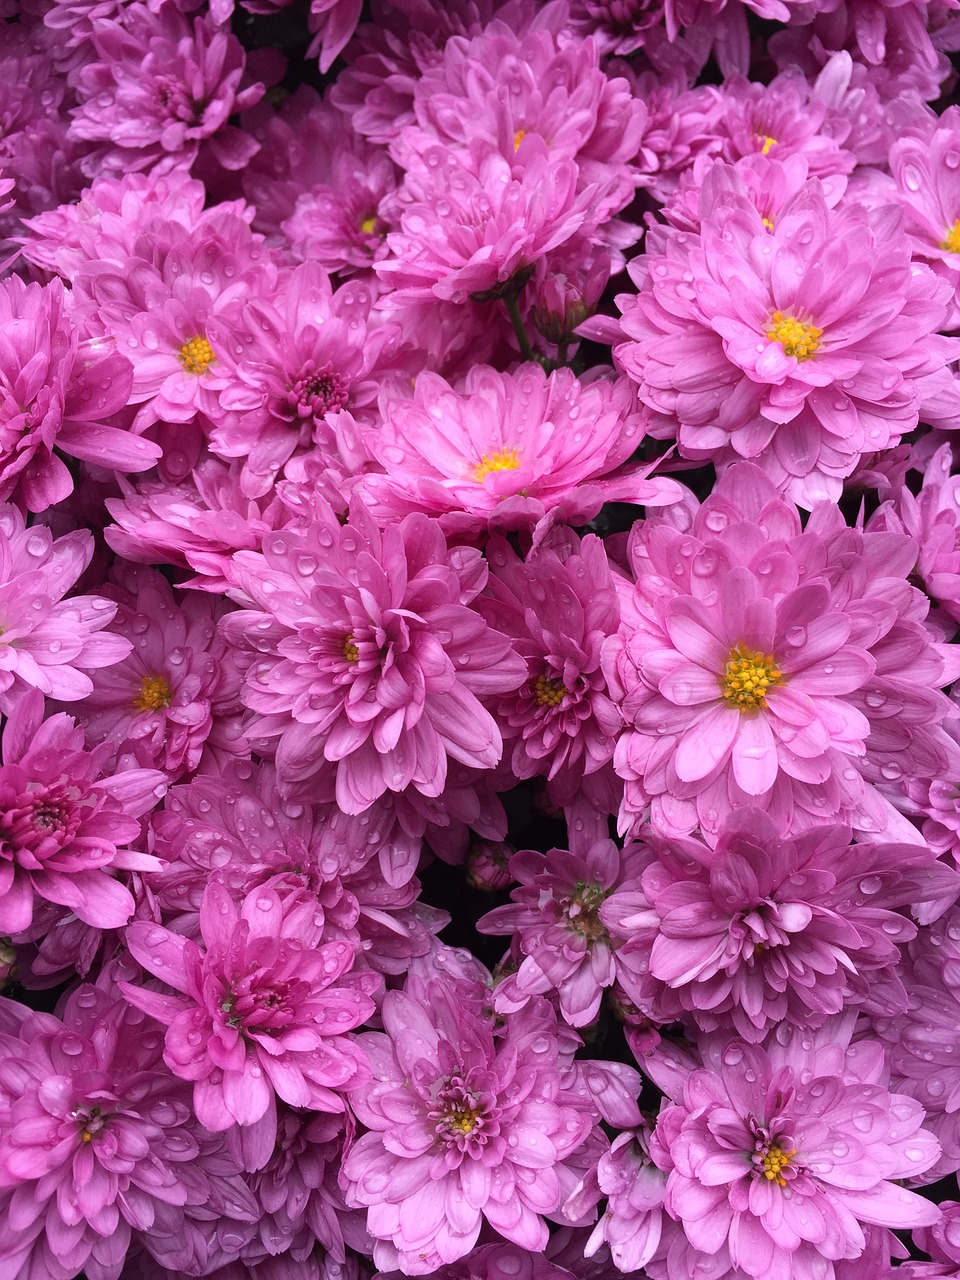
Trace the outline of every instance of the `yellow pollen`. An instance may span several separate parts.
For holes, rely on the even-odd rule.
[[[772,341],[780,342],[786,355],[795,357],[800,362],[813,356],[820,347],[820,340],[823,330],[811,324],[802,322],[791,316],[786,316],[779,310],[773,313],[766,336]]]
[[[480,483],[492,472],[517,469],[521,466],[517,448],[508,447],[502,449],[491,455],[483,455],[480,461],[473,469],[473,476]]]
[[[762,223],[768,231],[774,231],[774,223],[772,218],[768,217],[762,217]]]
[[[783,676],[773,655],[751,650],[741,643],[732,649],[721,679],[721,686],[724,698],[728,704],[743,713],[766,707],[766,695],[770,688],[783,683]]]
[[[477,1125],[478,1113],[472,1110],[450,1111],[445,1118],[449,1128],[457,1131],[466,1135],[472,1132]]]
[[[781,1171],[789,1166],[792,1157],[796,1155],[796,1148],[786,1152],[782,1151],[778,1146],[774,1145],[762,1157],[762,1166],[764,1177],[770,1181],[775,1181],[782,1187],[786,1187],[786,1180],[783,1176]]]
[[[143,678],[139,692],[133,701],[133,708],[140,712],[155,711],[168,707],[172,696],[171,686],[166,678],[160,675],[151,675]]]
[[[212,347],[206,337],[199,335],[186,342],[180,349],[179,355],[186,371],[191,374],[200,375],[206,372],[209,366],[216,358]]]
[[[518,151],[520,145],[523,139],[526,135],[526,129],[519,129],[514,136],[514,148],[515,152]]]
[[[761,154],[768,155],[773,147],[777,144],[777,140],[770,135],[760,134],[755,135],[757,141],[761,143]]]
[[[551,680],[540,674],[534,683],[534,694],[539,705],[543,706],[554,707],[561,705],[568,691],[560,680]]]
[[[361,223],[361,231],[366,235],[372,235],[375,231],[377,223],[377,219],[376,215],[371,215],[363,220]]]
[[[89,1143],[92,1139],[92,1133],[85,1129],[80,1133],[80,1138],[82,1143]]]
[[[956,253],[960,253],[960,220],[956,220],[947,232],[945,238],[940,247],[947,252]]]
[[[360,654],[358,646],[354,642],[352,633],[347,635],[343,643],[342,652],[345,659],[349,662],[354,663],[359,661]]]

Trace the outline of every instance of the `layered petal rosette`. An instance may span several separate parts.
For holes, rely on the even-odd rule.
[[[878,1043],[850,1044],[855,1017],[841,1014],[820,1036],[802,1033],[774,1038],[763,1048],[727,1038],[712,1039],[704,1047],[704,1066],[688,1073],[674,1102],[659,1115],[651,1149],[655,1160],[668,1173],[664,1204],[696,1250],[710,1257],[728,1248],[735,1275],[776,1280],[830,1280],[843,1273],[833,1264],[858,1258],[867,1246],[864,1226],[910,1227],[934,1224],[941,1215],[936,1205],[898,1184],[897,1180],[915,1177],[936,1162],[940,1144],[922,1128],[923,1108],[908,1097],[887,1091],[883,1053]]]
[[[413,789],[428,797],[440,795],[446,783],[448,758],[474,768],[489,769],[499,762],[503,742],[495,722],[480,700],[517,687],[525,677],[525,665],[502,634],[492,628],[469,605],[482,589],[488,572],[479,552],[464,547],[449,551],[438,523],[416,513],[380,532],[364,509],[355,506],[350,521],[342,526],[326,504],[318,503],[316,519],[306,528],[265,537],[263,554],[238,553],[228,571],[236,594],[256,604],[223,620],[226,634],[255,652],[241,696],[257,715],[248,732],[274,746],[280,783],[288,788],[325,773],[336,778],[336,803],[348,814],[360,814],[385,793]]]
[[[923,627],[930,603],[905,581],[916,561],[916,544],[904,535],[849,530],[836,508],[822,503],[803,531],[795,507],[777,497],[769,480],[757,468],[743,463],[727,472],[696,514],[677,513],[685,531],[666,520],[649,520],[635,532],[631,558],[637,585],[623,597],[621,632],[605,645],[605,673],[628,726],[616,748],[615,765],[626,784],[622,820],[628,824],[651,802],[654,826],[669,834],[686,834],[699,825],[713,839],[728,808],[752,804],[767,810],[784,833],[819,825],[824,815],[840,815],[859,830],[917,844],[920,835],[885,800],[881,786],[905,776],[928,777],[960,771],[956,742],[940,725],[953,706],[937,689],[952,680],[957,659]]]
[[[647,254],[629,268],[640,292],[618,298],[626,340],[614,348],[618,362],[638,383],[641,399],[654,413],[653,431],[676,439],[684,456],[725,465],[739,458],[753,459],[795,500],[807,508],[823,498],[836,500],[862,455],[893,446],[918,424],[922,404],[940,393],[948,398],[937,414],[960,422],[960,392],[944,365],[960,355],[960,343],[937,335],[946,318],[950,289],[931,270],[914,261],[895,211],[845,204],[832,211],[818,181],[813,178],[769,226],[751,201],[729,191],[717,199],[716,165],[702,186],[700,235],[659,227],[648,233]]]
[[[408,1275],[424,1275],[467,1255],[476,1243],[484,1221],[520,1248],[541,1252],[549,1238],[543,1215],[558,1214],[570,1176],[563,1163],[588,1139],[596,1115],[589,1097],[566,1086],[560,1071],[556,1021],[542,1001],[495,1030],[491,1019],[458,992],[453,982],[436,979],[425,987],[387,993],[383,1006],[384,1030],[360,1037],[374,1071],[374,1084],[350,1102],[368,1132],[355,1143],[344,1163],[342,1177],[349,1204],[368,1206],[367,1228],[375,1240],[374,1261],[382,1271],[398,1268]]]
[[[199,1122],[213,1132],[264,1121],[263,1133],[276,1133],[276,1095],[293,1106],[336,1113],[346,1108],[339,1090],[360,1087],[370,1079],[365,1056],[346,1034],[367,1019],[375,1007],[369,993],[380,984],[373,974],[349,974],[357,949],[345,940],[322,942],[314,904],[307,896],[282,898],[269,883],[250,891],[238,908],[222,884],[213,879],[204,893],[199,920],[202,945],[157,925],[139,921],[127,928],[126,941],[130,952],[148,971],[178,993],[172,996],[127,981],[120,985],[127,1000],[167,1025],[164,1060],[177,1077],[194,1082],[194,1105]]]
[[[653,464],[627,464],[646,431],[646,416],[639,411],[627,379],[582,381],[565,367],[546,375],[540,366],[528,362],[511,375],[480,365],[470,370],[461,387],[454,387],[436,374],[425,372],[418,377],[412,396],[388,391],[381,397],[382,426],[368,434],[366,443],[383,468],[383,474],[369,473],[359,481],[380,519],[395,519],[415,509],[437,516],[446,532],[459,535],[538,526],[538,542],[553,522],[584,523],[597,515],[604,501],[629,501],[657,506],[679,497],[679,486],[670,479],[648,478]]]

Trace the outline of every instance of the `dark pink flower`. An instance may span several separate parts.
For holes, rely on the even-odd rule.
[[[110,875],[110,869],[153,870],[160,866],[156,858],[126,848],[141,835],[139,817],[155,804],[164,787],[163,776],[155,770],[135,769],[105,777],[100,775],[107,753],[84,751],[84,734],[68,715],[55,715],[43,721],[43,700],[38,691],[30,691],[8,717],[3,730],[0,775],[0,934],[26,933],[31,927],[35,897],[67,909],[97,929],[114,929],[126,924],[134,912],[134,900],[127,887]]]
[[[128,982],[121,984],[127,1000],[167,1025],[164,1059],[175,1075],[194,1082],[194,1105],[201,1124],[215,1132],[264,1120],[268,1130],[276,1124],[275,1096],[294,1106],[335,1113],[346,1107],[338,1091],[360,1087],[370,1079],[365,1055],[345,1034],[365,1021],[375,1008],[368,993],[379,985],[373,975],[349,975],[356,949],[346,941],[321,942],[321,930],[314,924],[315,906],[304,896],[282,899],[269,884],[251,890],[238,910],[225,887],[214,879],[207,887],[200,910],[202,946],[157,925],[137,921],[126,930],[127,947],[144,968],[178,993],[172,996]]]

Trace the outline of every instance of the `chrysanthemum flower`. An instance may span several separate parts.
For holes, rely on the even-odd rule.
[[[512,903],[489,912],[476,924],[480,933],[505,934],[514,938],[513,957],[520,967],[497,986],[493,1007],[511,1017],[535,995],[556,994],[564,1021],[579,1028],[596,1020],[603,994],[620,975],[613,942],[599,914],[601,905],[625,881],[639,876],[643,856],[629,845],[622,851],[609,839],[600,839],[574,851],[553,849],[543,855],[530,850],[515,854],[509,861],[510,874],[520,885],[511,892]]]
[[[324,418],[348,407],[354,414],[373,403],[391,353],[399,343],[399,329],[390,323],[376,323],[370,312],[374,295],[364,282],[348,282],[334,292],[324,269],[310,262],[297,267],[287,278],[281,303],[243,296],[224,307],[207,328],[214,348],[219,351],[221,420],[209,439],[212,452],[228,458],[244,457],[243,490],[251,496],[260,497],[271,489],[281,468],[293,454],[322,441],[329,447],[333,438]]]
[[[36,897],[72,911],[79,919],[99,929],[117,928],[127,923],[134,911],[134,900],[127,887],[112,877],[109,869],[154,870],[160,867],[157,858],[125,848],[140,836],[140,816],[155,804],[165,785],[162,775],[154,769],[135,769],[102,778],[105,753],[84,751],[84,734],[67,715],[55,715],[43,721],[43,700],[38,691],[30,691],[7,718],[3,733],[0,772],[0,934],[21,934],[30,929]]]
[[[238,910],[225,887],[214,879],[206,889],[199,914],[203,946],[159,926],[139,921],[126,929],[126,946],[143,967],[178,993],[171,995],[128,982],[121,984],[126,999],[167,1026],[164,1059],[175,1075],[194,1082],[194,1104],[198,1120],[213,1132],[265,1120],[265,1129],[272,1130],[276,1123],[275,1096],[294,1106],[327,1112],[343,1112],[345,1105],[338,1091],[362,1086],[370,1079],[365,1056],[345,1034],[369,1018],[375,1007],[368,993],[380,984],[372,974],[348,974],[356,949],[344,940],[321,943],[321,931],[314,923],[315,906],[305,897],[282,899],[269,884],[251,890]]]
[[[116,614],[116,604],[98,595],[81,595],[63,599],[89,564],[94,549],[91,533],[81,529],[54,540],[48,528],[38,524],[27,529],[23,516],[15,507],[0,505],[0,710],[8,715],[29,688],[37,688],[48,697],[71,703],[91,693],[93,685],[87,672],[114,664],[130,653],[130,641],[103,631]]]
[[[557,804],[572,803],[585,779],[593,776],[611,760],[621,720],[608,694],[600,667],[601,647],[607,637],[616,633],[619,621],[619,601],[602,543],[591,535],[579,542],[571,532],[565,538],[557,535],[524,564],[503,538],[490,539],[485,552],[492,571],[486,592],[477,604],[489,621],[514,639],[514,647],[527,661],[528,682],[499,703],[496,713],[505,742],[511,745],[510,766],[517,779],[543,774],[551,781],[551,794]]]
[[[120,759],[131,752],[141,764],[150,764],[174,777],[197,768],[206,749],[237,756],[246,748],[239,729],[241,673],[230,650],[217,631],[217,621],[230,607],[194,591],[177,601],[166,579],[159,572],[127,565],[116,570],[104,593],[119,605],[113,629],[131,640],[131,655],[93,678],[94,688],[82,705],[82,720],[88,741],[107,744]]]
[[[677,437],[683,455],[725,465],[738,458],[752,458],[795,500],[809,507],[822,498],[838,499],[843,483],[863,454],[890,447],[917,425],[924,400],[945,395],[937,417],[960,422],[960,387],[945,366],[960,354],[960,343],[936,334],[946,316],[949,287],[915,260],[896,220],[850,204],[831,210],[817,182],[812,179],[769,229],[752,202],[729,194],[719,210],[713,210],[705,187],[700,236],[661,227],[648,233],[647,254],[629,268],[640,293],[618,297],[626,341],[614,347],[618,362],[638,382],[641,400],[654,412],[651,433]]]
[[[247,72],[245,51],[239,40],[207,17],[187,19],[172,0],[153,5],[136,3],[126,8],[122,20],[98,22],[92,36],[97,56],[79,71],[79,102],[71,126],[72,137],[102,144],[86,160],[92,175],[109,169],[118,174],[134,169],[190,167],[201,151],[226,169],[241,169],[259,146],[246,131],[227,122],[232,115],[254,106],[266,89]]]
[[[714,1031],[732,1023],[741,1037],[756,1042],[777,1025],[815,1026],[829,1015],[869,1002],[873,1009],[893,1014],[906,1005],[906,995],[895,973],[901,959],[899,947],[917,934],[916,926],[903,914],[908,908],[926,922],[945,910],[960,892],[960,877],[938,861],[927,846],[849,842],[849,829],[822,826],[785,841],[767,814],[747,808],[724,821],[714,850],[695,840],[647,839],[654,856],[636,881],[612,892],[600,908],[600,919],[616,944],[622,985],[639,1007],[663,1024],[689,1013],[703,1029]]]
[[[694,516],[678,511],[686,532],[666,518],[647,520],[633,539],[634,592],[623,596],[620,636],[605,645],[604,672],[628,727],[618,742],[614,764],[626,783],[623,818],[640,813],[651,800],[654,824],[668,834],[686,834],[697,826],[714,835],[727,809],[752,804],[769,811],[784,833],[822,824],[822,815],[832,815],[876,836],[916,843],[920,837],[871,784],[960,773],[957,745],[939,724],[953,707],[937,689],[953,680],[956,664],[954,652],[936,643],[923,625],[929,603],[905,581],[916,561],[916,545],[907,536],[849,530],[833,505],[820,504],[803,532],[795,507],[780,499],[764,474],[746,463],[729,470]]]
[[[203,1206],[254,1222],[259,1208],[221,1142],[198,1126],[190,1106],[189,1087],[166,1070],[160,1058],[162,1035],[150,1021],[121,1000],[111,983],[73,989],[60,1019],[5,1001],[0,1002],[0,1209],[5,1227],[0,1236],[0,1266],[8,1277],[68,1280],[81,1273],[104,1280],[119,1277],[132,1236],[148,1243],[157,1222],[183,1228],[185,1206]]]
[[[444,530],[461,535],[492,529],[538,528],[541,538],[553,522],[585,523],[596,515],[605,500],[622,500],[657,506],[674,500],[681,492],[674,480],[647,477],[653,465],[624,465],[643,437],[647,419],[637,411],[628,380],[583,382],[565,367],[546,375],[540,366],[529,362],[510,375],[482,365],[471,369],[459,390],[428,371],[418,377],[412,396],[386,392],[381,399],[383,426],[366,434],[366,442],[383,468],[383,474],[370,472],[358,481],[361,491],[371,496],[377,516],[393,520],[414,509],[438,516]]]
[[[109,424],[109,419],[126,405],[132,380],[132,365],[123,355],[98,343],[81,343],[79,330],[66,309],[63,287],[58,280],[44,287],[11,276],[0,285],[0,501],[12,501],[32,512],[41,512],[67,497],[74,489],[74,480],[60,454],[123,471],[144,471],[153,466],[162,451],[155,445]]]
[[[226,636],[254,652],[242,696],[258,717],[248,726],[251,735],[275,747],[278,773],[284,788],[335,773],[337,803],[347,814],[360,814],[385,793],[411,788],[430,798],[440,795],[446,783],[448,757],[473,768],[490,769],[499,761],[503,741],[492,717],[479,700],[515,688],[525,676],[525,665],[506,637],[491,628],[469,605],[484,586],[487,571],[478,552],[462,547],[449,552],[438,523],[416,513],[380,532],[361,506],[345,525],[321,502],[312,525],[265,537],[263,553],[237,553],[228,570],[235,594],[255,604],[223,620]]]
[[[485,1222],[520,1248],[540,1252],[548,1240],[544,1214],[557,1215],[565,1196],[561,1175],[565,1161],[588,1139],[595,1115],[590,1097],[565,1087],[557,1065],[560,1054],[555,1020],[543,1003],[511,1019],[496,1034],[488,1017],[460,998],[453,984],[437,979],[421,989],[388,992],[383,1005],[384,1032],[364,1034],[359,1042],[371,1059],[375,1083],[351,1098],[351,1105],[368,1132],[355,1143],[344,1162],[342,1177],[349,1204],[368,1207],[367,1228],[375,1240],[374,1261],[381,1270],[401,1269],[407,1275],[425,1275],[470,1253]]]
[[[691,1071],[674,1103],[659,1114],[652,1149],[656,1162],[668,1171],[664,1208],[681,1223],[689,1242],[706,1256],[728,1247],[731,1262],[746,1276],[783,1280],[804,1280],[834,1276],[833,1262],[857,1258],[865,1249],[864,1224],[903,1228],[930,1225],[941,1217],[936,1205],[896,1183],[921,1174],[936,1161],[940,1146],[923,1128],[924,1112],[919,1103],[886,1089],[882,1052],[863,1052],[869,1045],[850,1046],[854,1016],[831,1020],[820,1034],[803,1032],[774,1039],[764,1048],[733,1039],[708,1041],[703,1069]]]

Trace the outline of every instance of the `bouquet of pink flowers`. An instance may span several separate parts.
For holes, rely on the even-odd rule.
[[[0,0],[0,1095],[0,1280],[842,1280],[960,1280],[960,256],[960,0],[237,0]]]

